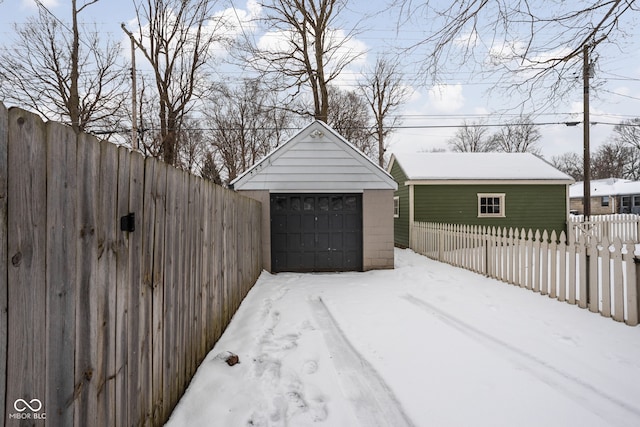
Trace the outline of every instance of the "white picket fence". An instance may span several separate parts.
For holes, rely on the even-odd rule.
[[[587,239],[583,233],[576,239],[568,242],[564,231],[559,236],[554,232],[491,228],[476,226],[413,222],[410,245],[414,251],[430,258],[463,268],[555,298],[601,314],[632,326],[638,325],[640,306],[640,255],[635,255],[636,243],[629,241],[623,242],[618,236],[611,241],[605,235],[601,240]]]
[[[617,237],[624,241],[631,241],[640,242],[640,215],[632,214],[612,214],[610,215],[593,215],[589,217],[589,221],[584,222],[584,216],[580,215],[570,216],[570,222],[573,234],[569,237],[577,240],[582,233],[588,236],[592,236],[599,240],[606,237],[611,241]]]

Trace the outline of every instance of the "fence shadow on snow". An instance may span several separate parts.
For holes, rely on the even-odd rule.
[[[64,426],[97,426],[162,425],[167,419],[202,359],[221,335],[241,301],[261,272],[260,207],[256,202],[150,158],[84,134],[77,137],[70,128],[53,122],[44,123],[36,116],[16,108],[6,109],[0,102],[0,373],[6,387],[0,387],[0,418],[8,425],[23,423],[19,419],[47,416],[37,425]],[[122,231],[120,220],[131,212],[135,215],[135,231]],[[30,403],[31,410],[26,410],[22,402]]]

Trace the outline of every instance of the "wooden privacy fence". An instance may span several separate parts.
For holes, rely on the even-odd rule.
[[[595,238],[587,242],[583,234],[577,241],[567,242],[564,231],[558,237],[554,230],[552,234],[513,229],[500,229],[475,226],[413,222],[410,248],[430,258],[486,275],[499,280],[529,289],[544,295],[579,306],[633,326],[637,325],[640,306],[640,259],[633,254],[637,247],[634,242],[622,242],[618,237],[611,241],[605,236],[599,243]]]
[[[640,242],[640,215],[632,214],[612,214],[608,215],[593,215],[589,217],[589,221],[584,221],[584,215],[576,215],[570,217],[571,234],[570,238],[577,240],[580,235],[586,234],[587,237],[594,237],[599,240],[606,237],[611,241],[616,238],[626,241],[631,241]]]
[[[6,425],[99,426],[162,425],[181,396],[200,362],[218,339],[261,270],[260,211],[259,203],[152,159],[84,134],[76,136],[69,127],[50,122],[45,124],[36,115],[0,106],[0,376],[4,387],[0,387],[0,417]],[[135,214],[135,231],[121,231],[121,216]]]

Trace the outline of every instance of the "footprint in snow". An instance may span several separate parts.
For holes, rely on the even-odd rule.
[[[303,372],[307,374],[314,374],[318,369],[318,365],[316,361],[314,360],[307,360],[303,365]]]

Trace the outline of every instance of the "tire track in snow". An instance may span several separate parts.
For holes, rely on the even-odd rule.
[[[543,360],[454,317],[431,304],[410,294],[401,297],[431,315],[436,317],[449,326],[454,328],[469,337],[488,347],[497,348],[501,351],[505,351],[512,356],[512,361],[516,363],[521,369],[530,373],[553,388],[556,388],[599,417],[597,403],[604,401],[619,410],[607,412],[620,414],[616,425],[637,425],[640,418],[640,409],[602,391],[579,378],[560,370],[549,363]],[[634,419],[629,419],[630,414]],[[612,420],[604,420],[608,423]]]
[[[332,355],[334,366],[339,375],[342,388],[353,405],[357,416],[363,426],[370,427],[379,426],[384,427],[391,426],[398,427],[414,425],[404,412],[400,404],[391,390],[370,363],[357,351],[346,337],[336,321],[321,298],[309,300],[313,315],[323,333],[326,343]]]

